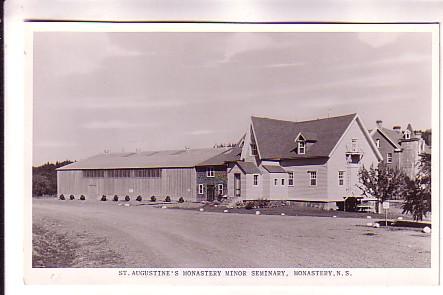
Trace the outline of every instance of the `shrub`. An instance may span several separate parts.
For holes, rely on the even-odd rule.
[[[85,200],[85,196],[83,195],[81,195],[80,198],[80,200]]]
[[[178,201],[179,203],[183,203],[184,201],[183,197],[180,197]]]
[[[142,197],[140,196],[141,195],[137,196],[136,200],[138,201],[142,201]]]
[[[248,201],[245,206],[245,209],[249,210],[254,208],[255,206],[255,205],[254,201]]]
[[[70,200],[74,200],[75,199],[74,195],[71,194],[70,196]]]
[[[103,195],[101,199],[101,201],[106,201],[107,200],[106,195]]]
[[[125,197],[125,201],[130,201],[130,198],[127,194]]]
[[[165,201],[166,202],[171,202],[171,200],[170,196],[166,196]]]
[[[119,198],[118,195],[114,195],[113,200],[114,201],[118,201]]]
[[[265,208],[269,207],[270,203],[270,201],[265,199],[259,199],[254,202],[256,207],[261,208]]]
[[[155,196],[151,196],[150,200],[152,201],[150,202],[155,202],[156,201],[156,197]]]
[[[62,193],[59,198],[61,200],[65,200],[65,197]]]

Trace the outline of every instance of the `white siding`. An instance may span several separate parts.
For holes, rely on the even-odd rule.
[[[299,160],[282,161],[281,165],[286,171],[294,173],[294,186],[290,187],[287,187],[288,191],[288,200],[305,201],[328,201],[328,194],[327,159],[303,159]],[[310,176],[309,171],[317,171],[317,186],[310,186]]]
[[[346,196],[354,195],[357,196],[361,195],[361,190],[356,186],[359,182],[358,177],[358,172],[363,164],[367,169],[372,164],[377,165],[378,161],[375,154],[356,119],[351,124],[347,132],[345,133],[328,162],[328,195],[331,200],[341,200]],[[357,139],[358,149],[362,152],[363,156],[360,165],[356,164],[352,164],[348,165],[346,159],[346,152],[352,144],[352,139]],[[339,186],[338,179],[338,171],[345,171],[345,182],[343,186]]]

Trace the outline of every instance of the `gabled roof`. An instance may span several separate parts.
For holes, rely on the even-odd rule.
[[[376,128],[370,132],[372,137],[375,133],[375,132],[379,132],[383,137],[387,139],[390,144],[395,148],[397,149],[401,149],[401,148],[398,144],[399,140],[401,140],[402,136],[401,134],[393,130],[388,129],[384,128]]]
[[[282,166],[266,165],[262,165],[263,169],[264,167],[268,172],[273,173],[286,173],[286,170],[281,167]]]
[[[123,153],[101,154],[58,168],[57,170],[71,170],[94,169],[99,169],[150,168],[177,168],[194,167],[198,164],[214,157],[230,149],[228,148],[207,148],[205,149],[200,149],[157,151],[150,151],[135,153]]]
[[[228,162],[234,162],[240,160],[240,157],[242,148],[240,147],[233,147],[213,157],[202,162],[197,164],[196,166],[207,166],[218,165],[222,165]]]
[[[350,124],[356,116],[356,114],[299,122],[295,122],[255,117],[251,117],[255,136],[260,153],[261,159],[291,159],[321,157],[328,157]],[[309,137],[315,138],[317,142],[307,147],[305,154],[301,155],[292,152],[296,147],[295,139],[300,133]]]
[[[255,163],[249,162],[237,161],[236,163],[242,171],[246,174],[261,174],[261,172],[259,168],[257,167]]]

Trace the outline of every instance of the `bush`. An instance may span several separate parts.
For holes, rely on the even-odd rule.
[[[255,206],[255,202],[253,201],[248,201],[245,206],[245,209],[249,210],[254,208]]]
[[[142,197],[139,195],[138,197],[137,195],[136,201],[142,201]]]
[[[118,201],[119,199],[118,195],[114,195],[113,200],[114,201]]]
[[[259,199],[254,202],[256,207],[261,208],[265,208],[269,207],[270,203],[270,201],[265,199]]]
[[[183,203],[184,201],[183,197],[180,197],[178,201],[179,203]]]
[[[152,201],[150,202],[155,202],[156,201],[156,197],[155,196],[151,196],[150,200]]]
[[[85,196],[83,195],[81,195],[80,198],[80,200],[85,200]]]
[[[170,196],[166,196],[165,201],[166,202],[171,202],[171,200]]]
[[[70,200],[74,200],[75,199],[74,195],[71,194],[70,196]]]
[[[107,200],[106,195],[103,195],[101,199],[101,201],[106,201]]]
[[[127,194],[125,197],[125,201],[130,201],[130,198]]]
[[[59,198],[61,200],[65,200],[65,197],[62,193]]]
[[[344,200],[345,209],[346,211],[351,212],[356,212],[357,210],[358,201],[357,198],[353,197],[349,197]]]

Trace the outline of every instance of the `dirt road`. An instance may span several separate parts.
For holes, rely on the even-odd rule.
[[[387,230],[383,228],[377,229],[366,227],[367,219],[314,217],[247,215],[227,213],[215,213],[184,210],[154,208],[150,206],[119,206],[114,202],[42,200],[33,200],[33,211],[34,241],[38,240],[42,241],[42,232],[56,241],[60,240],[59,248],[63,248],[71,262],[52,266],[71,267],[430,267],[431,253],[431,236],[415,230]],[[39,249],[44,248],[40,243]]]

